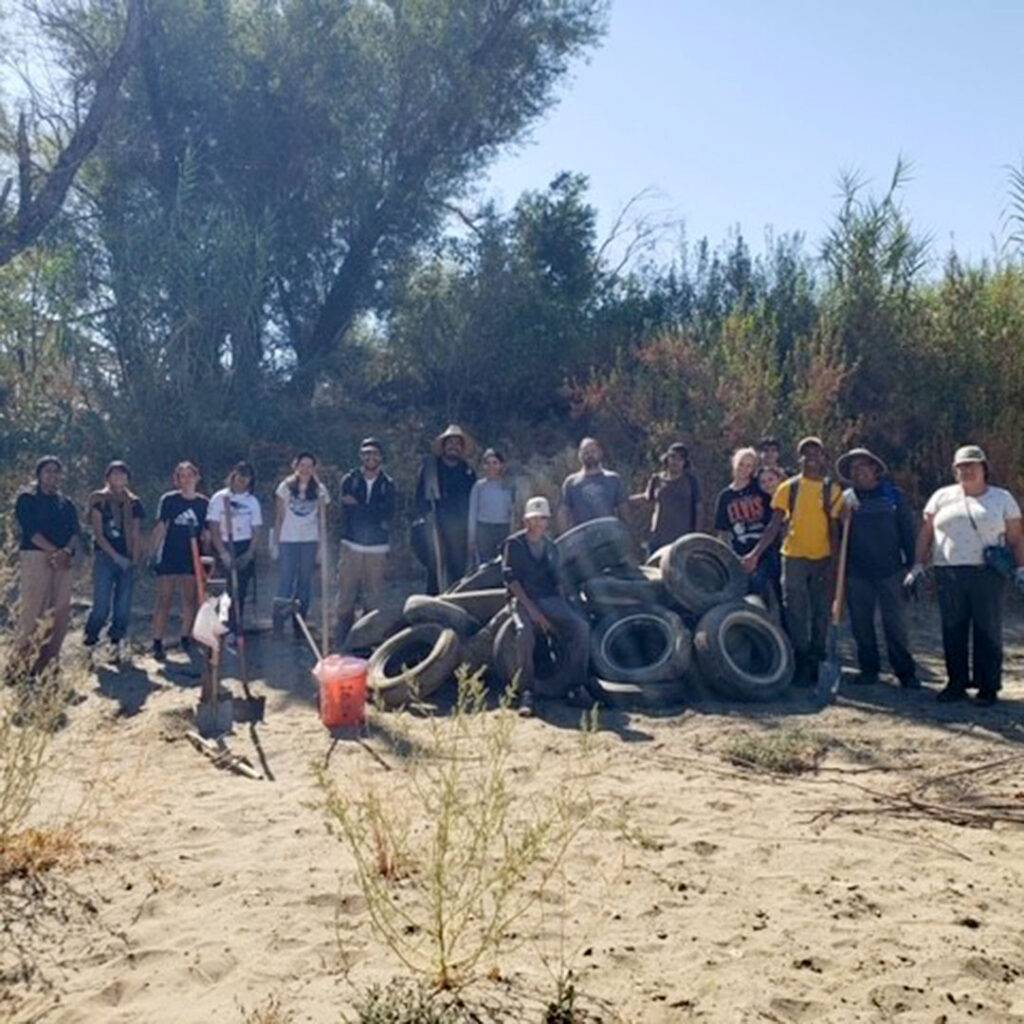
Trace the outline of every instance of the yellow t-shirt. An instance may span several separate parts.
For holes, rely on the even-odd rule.
[[[783,512],[787,523],[787,529],[781,553],[789,558],[822,559],[830,556],[831,549],[829,524],[824,513],[823,479],[809,479],[801,476],[788,479],[779,484],[772,498],[771,507]],[[833,480],[830,490],[831,505],[830,514],[832,519],[838,519],[841,514],[843,503],[841,486]],[[790,491],[793,483],[796,479],[800,481],[792,516],[790,516]]]

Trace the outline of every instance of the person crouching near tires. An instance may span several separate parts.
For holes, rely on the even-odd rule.
[[[782,573],[783,607],[796,661],[795,686],[816,685],[819,666],[824,657],[834,577],[834,557],[838,552],[838,519],[842,510],[842,489],[824,473],[827,465],[823,443],[818,437],[805,437],[796,448],[801,468],[800,474],[781,482],[772,498],[772,519],[752,551],[741,560],[745,571],[754,574],[766,552],[785,528],[785,536],[782,548]]]
[[[240,461],[231,469],[224,486],[211,497],[207,517],[213,546],[228,578],[231,601],[229,616],[229,633],[226,640],[229,647],[233,647],[240,631],[239,623],[244,622],[244,607],[249,589],[255,579],[256,565],[255,559],[259,549],[263,526],[262,506],[255,494],[256,477],[254,465],[247,461]]]
[[[64,466],[56,456],[47,455],[36,462],[34,484],[16,498],[15,515],[21,533],[19,559],[19,598],[20,606],[16,654],[7,667],[5,675],[9,683],[17,682],[23,673],[34,679],[59,656],[70,620],[73,559],[79,542],[79,522],[76,507],[60,490]]]
[[[208,498],[196,490],[201,479],[199,470],[192,462],[184,461],[176,466],[173,476],[174,490],[164,493],[160,499],[151,543],[156,559],[157,590],[156,605],[152,622],[152,655],[158,661],[166,660],[163,639],[175,590],[180,588],[182,596],[181,643],[182,650],[188,651],[191,644],[191,631],[197,608],[197,581],[192,549],[193,541],[201,548],[208,536],[206,526],[209,504]]]
[[[913,518],[906,495],[887,477],[887,468],[881,459],[865,448],[854,448],[837,459],[837,472],[843,482],[851,485],[843,493],[844,512],[851,515],[847,558],[846,601],[856,648],[859,671],[856,682],[862,684],[879,683],[880,660],[874,622],[876,607],[880,609],[884,635],[890,665],[901,686],[910,689],[919,689],[914,659],[909,649],[902,584],[906,573],[914,562],[915,540]]]
[[[383,598],[386,563],[390,548],[391,524],[396,506],[395,481],[383,470],[384,454],[382,443],[372,436],[362,440],[359,451],[360,466],[347,473],[341,481],[341,497],[342,525],[340,551],[340,587],[337,632],[337,643],[340,648],[354,622],[356,602],[361,596],[363,613],[379,609]]]
[[[561,593],[558,572],[558,550],[547,534],[551,513],[549,503],[545,497],[532,497],[526,503],[523,519],[525,528],[506,539],[503,555],[503,577],[514,602],[519,672],[520,713],[527,716],[533,713],[534,651],[537,631],[559,638],[574,669],[566,674],[583,686],[589,653],[590,629],[586,621],[572,609]],[[565,696],[574,702],[582,692],[574,687]]]
[[[124,461],[112,461],[106,469],[104,486],[90,495],[89,504],[90,523],[95,541],[92,607],[85,626],[84,645],[90,649],[98,643],[101,630],[109,618],[110,624],[108,631],[112,657],[116,660],[120,653],[120,643],[129,629],[136,568],[142,557],[141,523],[145,515],[143,504],[130,489],[130,469]]]
[[[948,682],[936,698],[943,703],[964,700],[971,686],[977,687],[976,705],[993,706],[1001,687],[1002,651],[1002,613],[1007,579],[1014,577],[1019,588],[1024,584],[1024,543],[1020,507],[1010,491],[990,485],[988,460],[980,446],[968,445],[956,450],[953,465],[957,483],[935,490],[924,508],[924,524],[918,539],[916,563],[904,582],[909,587],[916,585],[929,563],[935,568],[945,661]],[[969,644],[973,643],[973,658],[969,657]]]

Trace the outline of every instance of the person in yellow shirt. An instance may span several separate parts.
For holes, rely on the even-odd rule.
[[[833,562],[838,550],[838,520],[842,510],[842,487],[826,475],[827,462],[823,442],[814,436],[802,438],[797,448],[801,472],[778,485],[772,499],[772,518],[757,545],[742,561],[746,572],[754,572],[762,555],[785,529],[782,551],[782,588],[787,630],[793,645],[796,662],[795,686],[812,686],[816,684],[819,665],[824,656],[829,613],[834,579]]]

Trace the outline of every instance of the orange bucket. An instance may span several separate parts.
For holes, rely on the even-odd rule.
[[[313,673],[319,683],[319,705],[321,721],[329,729],[346,726],[360,726],[364,724],[367,695],[367,662],[363,659],[348,656],[330,655],[315,666]]]

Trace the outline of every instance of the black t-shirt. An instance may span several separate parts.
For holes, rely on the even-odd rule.
[[[79,523],[77,511],[73,503],[62,494],[46,494],[35,488],[18,495],[14,512],[21,531],[20,551],[41,550],[30,539],[36,534],[40,534],[58,548],[65,548],[79,532]]]
[[[160,560],[162,564],[179,567],[183,572],[188,572],[192,563],[190,537],[197,537],[205,527],[209,502],[206,496],[198,494],[188,500],[178,490],[163,494],[158,505],[157,520],[167,524],[167,532],[163,543]]]
[[[103,536],[119,555],[128,556],[128,532],[130,525],[129,519],[143,519],[145,515],[144,507],[139,499],[134,495],[126,493],[120,498],[108,491],[96,491],[90,497],[89,505],[90,511],[97,510],[101,514]],[[97,544],[97,552],[101,550]]]
[[[715,528],[730,533],[733,550],[739,555],[745,555],[755,548],[772,516],[771,499],[754,480],[745,487],[738,490],[730,486],[721,491],[717,500],[715,519]]]
[[[531,550],[526,531],[522,530],[506,539],[503,555],[503,578],[506,584],[517,581],[532,600],[559,595],[558,570],[558,552],[553,542],[547,537],[543,537],[540,557],[536,557]]]

